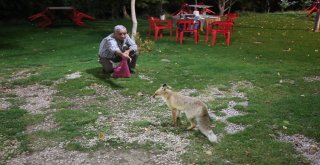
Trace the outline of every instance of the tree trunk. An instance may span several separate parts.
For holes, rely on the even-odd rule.
[[[111,4],[112,8],[112,19],[118,19],[119,17],[119,11],[120,9],[118,4],[117,3],[113,3]]]
[[[126,19],[131,19],[130,15],[128,15],[126,8],[125,4],[124,6],[123,4],[122,11],[123,9],[123,14]]]
[[[131,0],[131,14],[133,26],[132,27],[132,32],[131,37],[135,42],[135,37],[137,33],[137,23],[138,25],[137,21],[135,9],[135,0]]]
[[[270,13],[270,4],[269,0],[266,0],[266,12],[269,13]]]
[[[219,15],[222,16],[223,15],[225,10],[225,6],[226,0],[219,0]]]
[[[319,8],[315,17],[315,23],[314,28],[314,32],[319,32],[320,24],[320,10]]]

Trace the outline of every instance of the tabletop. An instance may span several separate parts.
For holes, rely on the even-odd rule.
[[[189,5],[190,7],[201,8],[208,8],[213,6],[205,5]]]

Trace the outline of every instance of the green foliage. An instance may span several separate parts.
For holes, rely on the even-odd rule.
[[[148,52],[152,52],[150,51],[154,50],[155,45],[154,41],[153,41],[149,39],[147,39],[143,40],[138,32],[135,37],[135,41],[139,48],[139,53],[143,54]]]
[[[280,5],[282,9],[285,9],[297,3],[297,1],[291,1],[291,2],[288,0],[282,0],[279,2],[279,6]]]

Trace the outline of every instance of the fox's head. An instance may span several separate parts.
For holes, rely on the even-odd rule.
[[[164,94],[168,88],[169,88],[171,87],[166,84],[162,84],[164,85],[161,85],[159,89],[156,90],[152,97],[156,98],[154,97],[159,96],[160,96]]]

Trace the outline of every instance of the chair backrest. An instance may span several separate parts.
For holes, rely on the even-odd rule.
[[[234,13],[230,13],[223,15],[226,16],[226,21],[230,21],[233,22],[240,16],[238,14]]]
[[[160,19],[159,18],[150,16],[149,18],[148,16],[148,22],[150,26],[154,27],[158,25],[160,25]]]
[[[198,29],[200,26],[200,21],[198,20],[188,19],[186,20],[178,20],[176,29],[182,31],[187,32],[191,32],[199,30],[197,29],[194,28],[196,23],[197,25],[198,23]]]
[[[233,22],[229,21],[214,21],[216,22],[212,22],[209,26],[210,31],[211,30],[215,30],[219,33],[223,33],[230,32],[230,26],[231,28],[234,24]]]

